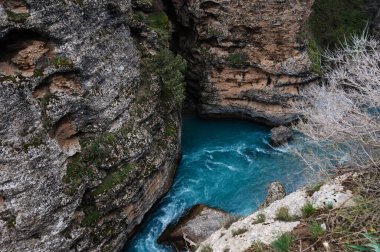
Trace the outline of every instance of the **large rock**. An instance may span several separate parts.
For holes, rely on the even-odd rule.
[[[283,144],[285,143],[292,138],[292,130],[289,128],[284,126],[280,126],[271,129],[271,141],[274,146],[278,146]]]
[[[163,107],[160,82],[144,74],[144,82],[140,81],[140,51],[136,48],[144,48],[148,42],[143,38],[158,36],[152,31],[146,30],[143,36],[133,36],[130,30],[132,11],[131,2],[127,0],[84,1],[60,0],[0,0],[0,251],[112,251],[121,250],[132,231],[142,220],[145,214],[159,198],[163,196],[171,186],[180,152],[180,121],[178,108],[171,110]],[[144,54],[155,53],[157,49],[154,44]]]
[[[285,188],[282,183],[276,181],[271,183],[268,189],[268,192],[266,198],[264,202],[260,207],[260,208],[264,208],[268,206],[275,201],[283,198],[286,196],[286,192]]]
[[[287,207],[291,216],[302,216],[302,209],[308,202],[318,209],[324,209],[328,203],[333,204],[333,208],[342,207],[347,207],[352,206],[353,200],[353,195],[351,191],[346,189],[342,184],[352,174],[345,174],[329,181],[326,184],[322,185],[320,189],[311,196],[307,192],[307,188],[302,188],[294,192],[289,194],[283,198],[275,201],[268,206],[246,217],[235,222],[228,228],[222,228],[215,232],[202,243],[197,250],[197,252],[208,251],[216,251],[220,252],[225,251],[241,252],[248,251],[252,244],[257,242],[269,245],[278,238],[281,234],[291,232],[301,223],[298,220],[286,221],[277,220],[277,213],[280,208]],[[263,223],[257,221],[265,215],[265,222]],[[241,234],[236,235],[237,232]]]
[[[178,23],[177,36],[178,46],[188,58],[191,65],[188,84],[189,94],[198,100],[201,115],[207,117],[235,117],[255,120],[274,125],[284,124],[295,119],[296,115],[290,110],[289,105],[296,100],[301,89],[316,80],[316,76],[310,73],[310,62],[305,45],[300,35],[303,26],[309,16],[314,0],[298,1],[294,0],[284,1],[253,0],[249,1],[223,0],[190,0],[186,1],[172,0]]]
[[[204,240],[217,230],[233,222],[236,218],[226,212],[219,209],[211,208],[201,204],[199,204],[191,208],[188,213],[181,218],[176,225],[169,226],[160,237],[158,241],[161,243],[172,245],[179,250],[186,250],[187,248],[196,249],[199,245]]]

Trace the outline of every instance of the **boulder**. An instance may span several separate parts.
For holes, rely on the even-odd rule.
[[[280,126],[271,129],[271,141],[273,145],[277,146],[281,145],[285,143],[292,138],[292,130],[289,128],[284,126]]]
[[[230,224],[236,220],[236,217],[220,209],[212,208],[202,204],[199,204],[194,206],[175,224],[170,225],[159,238],[157,242],[164,244],[170,244],[178,250],[180,251],[190,249],[194,250],[213,233],[221,228]]]
[[[268,190],[267,196],[264,202],[260,207],[261,209],[267,207],[272,203],[277,200],[279,200],[285,197],[286,195],[286,191],[284,186],[279,182],[272,182],[269,187]]]

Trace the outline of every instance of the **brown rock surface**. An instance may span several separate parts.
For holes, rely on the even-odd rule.
[[[180,38],[177,46],[188,55],[189,61],[194,64],[194,73],[189,74],[189,92],[194,96],[199,96],[200,113],[205,116],[224,117],[235,117],[252,119],[275,125],[286,123],[296,118],[288,106],[297,98],[299,90],[316,79],[310,72],[310,64],[306,49],[300,35],[301,30],[310,13],[314,0],[299,1],[293,0],[280,1],[255,0],[251,1],[233,0],[190,0],[185,2],[172,0],[179,26],[178,31]],[[199,72],[204,72],[200,77]]]

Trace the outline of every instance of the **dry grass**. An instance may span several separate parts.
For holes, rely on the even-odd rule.
[[[325,209],[317,215],[301,220],[301,224],[294,231],[296,238],[293,244],[291,251],[328,251],[326,248],[327,245],[330,251],[355,251],[348,247],[348,245],[363,245],[368,243],[368,239],[363,234],[369,234],[375,237],[380,237],[380,189],[379,185],[380,177],[380,168],[371,166],[364,170],[362,168],[358,176],[352,176],[345,181],[344,186],[353,191],[355,199],[355,207],[337,209],[331,210]],[[312,229],[315,223],[326,225],[326,231],[316,236]]]

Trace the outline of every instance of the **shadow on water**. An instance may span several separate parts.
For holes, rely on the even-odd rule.
[[[157,240],[160,235],[171,222],[176,221],[188,209],[198,203],[204,203],[210,206],[220,208],[237,215],[247,215],[255,211],[260,204],[265,199],[267,186],[274,181],[281,181],[289,193],[305,183],[305,174],[303,162],[288,150],[291,146],[286,147],[274,148],[269,144],[270,136],[269,128],[249,122],[234,120],[211,120],[206,121],[193,116],[184,117],[183,132],[183,156],[173,186],[169,192],[160,202],[157,207],[146,219],[125,250],[127,252],[172,252],[172,248],[157,244]]]

